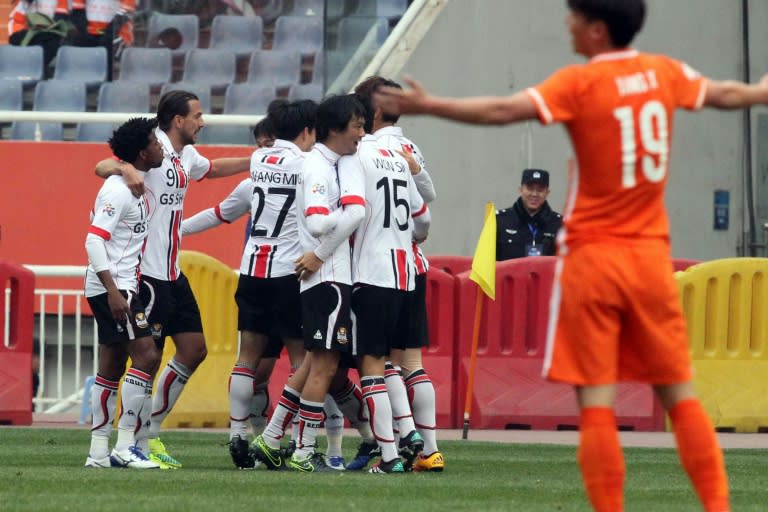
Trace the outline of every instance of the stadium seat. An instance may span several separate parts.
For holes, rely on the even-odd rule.
[[[212,21],[209,49],[233,51],[239,58],[249,56],[253,51],[262,49],[263,22],[261,18],[256,16],[216,15]]]
[[[289,88],[288,99],[292,101],[303,99],[308,99],[319,103],[323,97],[323,84],[309,83],[307,84],[294,84]]]
[[[324,42],[324,23],[322,18],[311,16],[282,16],[276,20],[274,36],[273,49],[277,50],[292,51],[299,52],[306,55],[314,54],[322,50]]]
[[[104,46],[89,47],[61,46],[57,53],[56,64],[53,79],[58,80],[82,81],[90,88],[96,88],[107,79],[107,52]]]
[[[114,112],[147,113],[150,109],[150,101],[149,86],[145,83],[119,82],[106,82],[101,85],[98,98],[97,111],[102,112]],[[80,123],[77,128],[76,141],[106,142],[117,125],[109,123]]]
[[[322,17],[324,16],[325,0],[294,0],[292,8],[289,12],[285,13],[290,16],[317,16]]]
[[[358,2],[357,8],[353,13],[354,16],[365,16],[384,17],[392,20],[396,20],[402,17],[408,6],[408,0],[366,0]]]
[[[5,79],[13,79],[21,81],[25,85],[32,85],[43,79],[44,74],[43,57],[43,51],[41,46],[30,46],[0,45],[0,80]]]
[[[84,83],[62,80],[40,81],[36,86],[35,90],[33,110],[43,111],[85,112],[86,108],[86,88]],[[50,122],[14,122],[11,128],[11,138],[19,140],[35,140],[37,136],[36,126],[39,126],[40,140],[63,140],[63,128],[62,123]]]
[[[146,83],[153,86],[159,86],[171,80],[172,72],[172,54],[170,50],[166,48],[128,48],[124,50],[120,63],[120,69],[119,80],[124,81],[139,82]]]
[[[206,85],[212,87],[223,88],[235,81],[236,71],[236,58],[234,53],[229,51],[212,49],[195,49],[188,52],[185,59],[183,77],[184,82]]]
[[[223,114],[265,114],[268,105],[275,97],[275,89],[270,85],[260,85],[245,83],[231,84],[227,87],[225,95]],[[232,126],[206,126],[201,133],[199,142],[203,144],[239,144],[248,145],[254,143],[251,128],[247,126]]]
[[[211,94],[210,89],[207,85],[203,85],[185,82],[176,82],[174,83],[167,83],[162,86],[160,95],[161,97],[166,93],[173,90],[184,90],[193,93],[198,96],[202,109],[204,113],[211,113]]]
[[[284,13],[285,7],[282,0],[269,0],[259,8],[255,10],[255,15],[260,16],[265,23],[271,24],[280,16]]]
[[[0,79],[0,110],[14,111],[23,109],[23,93],[22,82],[18,80],[4,80]]]
[[[168,47],[174,56],[184,55],[188,51],[198,47],[199,35],[199,19],[197,15],[191,14],[167,14],[153,13],[149,20],[147,38],[147,47]],[[181,37],[179,41],[174,41],[172,37],[163,37],[168,29],[176,29]]]
[[[262,50],[253,53],[250,60],[247,77],[247,82],[253,84],[271,85],[279,87],[288,87],[294,84],[300,83],[302,59],[301,54],[297,51]]]
[[[389,25],[387,19],[383,17],[348,17],[342,19],[339,24],[337,43],[337,49],[353,49],[359,47],[371,28],[375,26],[377,47],[382,45],[386,39],[389,33]]]

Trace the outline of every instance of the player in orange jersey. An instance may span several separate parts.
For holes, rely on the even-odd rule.
[[[728,486],[722,454],[711,424],[693,390],[687,339],[670,257],[668,220],[663,201],[671,140],[673,113],[676,108],[695,110],[705,106],[730,110],[768,103],[768,75],[755,85],[706,79],[685,64],[666,56],[641,53],[629,47],[645,18],[645,0],[568,0],[567,24],[575,52],[590,59],[586,64],[563,67],[539,85],[506,97],[442,98],[430,95],[414,80],[409,90],[387,89],[387,111],[405,114],[427,114],[473,124],[506,124],[535,118],[544,124],[564,122],[576,155],[559,243],[559,257],[551,302],[550,324],[544,374],[549,379],[574,384],[581,410],[579,460],[588,497],[596,511],[623,511],[624,464],[613,409],[616,382],[628,379],[652,384],[673,422],[680,458],[707,512],[729,512]]]

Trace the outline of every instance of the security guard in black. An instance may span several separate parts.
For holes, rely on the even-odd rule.
[[[520,189],[520,196],[513,206],[496,212],[497,235],[496,256],[497,261],[530,256],[545,256],[554,255],[556,251],[556,235],[562,224],[561,215],[551,209],[546,199],[549,193],[549,172],[538,169],[527,169],[523,171]]]

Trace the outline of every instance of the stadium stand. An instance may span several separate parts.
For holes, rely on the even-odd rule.
[[[306,55],[313,55],[322,50],[324,39],[324,26],[322,18],[318,17],[302,16],[282,16],[276,20],[273,44],[273,49],[280,50],[296,51]]]
[[[120,112],[143,113],[148,112],[150,107],[150,100],[149,85],[140,83],[115,81],[117,82],[106,82],[101,85],[98,96],[97,111],[102,112]],[[75,140],[82,141],[105,142],[111,135],[116,125],[108,123],[79,123]]]
[[[84,82],[89,89],[97,89],[107,78],[107,51],[103,46],[89,47],[63,46],[58,49],[53,79],[58,80],[64,80]]]
[[[243,83],[229,85],[225,92],[223,114],[261,114],[266,112],[268,104],[275,98],[275,88],[270,85],[263,85]],[[206,126],[202,131],[200,137],[200,143],[209,144],[238,144],[249,145],[254,143],[251,127],[243,126]]]
[[[174,57],[185,55],[187,51],[197,48],[199,39],[199,19],[197,15],[191,14],[178,15],[168,14],[153,13],[149,19],[147,38],[147,47],[159,47],[166,46],[171,50]],[[167,31],[175,28],[180,36],[180,41],[175,41],[175,36]]]
[[[253,52],[262,48],[263,38],[263,22],[261,17],[249,17],[229,15],[216,15],[212,21],[209,48],[233,52],[239,57],[248,57]]]
[[[61,80],[40,81],[35,87],[34,104],[33,110],[47,111],[85,112],[86,108],[86,88],[85,83]],[[20,140],[36,140],[39,134],[39,140],[63,140],[63,123],[39,122],[13,122],[10,138]]]
[[[288,87],[301,82],[301,73],[302,61],[301,54],[297,51],[263,50],[253,52],[249,64],[247,76],[247,82],[253,84],[271,85],[278,87]]]
[[[377,46],[381,46],[386,39],[389,33],[389,25],[387,19],[383,17],[353,17],[342,18],[339,23],[336,49],[353,49],[358,47],[371,29],[375,26]]]
[[[121,81],[139,82],[148,84],[152,86],[159,86],[171,80],[172,72],[172,54],[170,50],[166,48],[127,48],[123,53],[121,61],[119,79]]]
[[[0,45],[0,80],[9,79],[13,79],[21,81],[25,85],[33,85],[44,78],[43,53],[42,47],[38,46],[28,46]]]
[[[288,99],[292,101],[304,99],[312,100],[319,103],[323,97],[323,88],[322,84],[312,83],[308,83],[306,84],[294,84],[289,88]]]
[[[167,92],[174,90],[183,90],[194,93],[199,98],[202,109],[204,113],[210,113],[212,104],[211,99],[211,92],[209,86],[186,82],[174,82],[164,84],[161,89],[160,96],[161,96]]]
[[[194,83],[211,87],[224,89],[226,86],[235,81],[236,69],[236,58],[234,53],[226,50],[210,49],[193,49],[188,52],[185,59],[183,75],[183,82]]]

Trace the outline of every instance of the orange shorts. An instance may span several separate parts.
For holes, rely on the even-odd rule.
[[[558,260],[550,305],[550,319],[543,373],[544,378],[579,385],[600,385],[626,381],[636,381],[657,384],[675,384],[691,380],[691,364],[687,334],[667,242],[660,240],[624,242],[589,242],[580,244]]]

